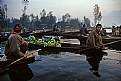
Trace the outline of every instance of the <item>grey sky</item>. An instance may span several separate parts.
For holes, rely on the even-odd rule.
[[[26,12],[28,13],[26,14],[30,14],[33,13],[35,15],[39,15],[43,8],[44,9],[48,12],[51,11],[53,11],[53,14],[58,18],[62,18],[60,17],[66,13],[71,13],[69,14],[73,17],[77,17],[81,19],[83,19],[83,16],[89,17],[92,22],[93,22],[93,7],[96,3],[97,4],[100,6],[100,9],[102,12],[103,17],[102,22],[105,25],[112,25],[114,23],[119,24],[117,25],[121,24],[121,8],[120,3],[121,5],[121,0],[29,0],[29,4]],[[8,6],[8,17],[12,18],[10,17],[18,18],[22,15],[22,11],[23,7],[22,0],[3,0],[5,5],[6,3]]]

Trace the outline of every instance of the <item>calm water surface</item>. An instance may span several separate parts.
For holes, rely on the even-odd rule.
[[[69,52],[59,52],[56,54],[49,54],[49,53],[45,55],[38,55],[37,51],[36,54],[36,61],[34,63],[30,64],[29,65],[29,66],[33,72],[34,76],[33,77],[30,81],[121,81],[121,51],[117,51],[112,49],[108,49],[103,51],[108,53],[107,54],[103,53],[91,54],[77,54]],[[102,76],[98,77],[91,71],[88,69],[92,67],[91,65],[96,66],[98,70],[98,73]],[[4,75],[6,76],[0,77],[0,81],[10,81],[9,77],[8,75]],[[2,55],[4,48],[4,44],[1,44],[0,54],[1,53]],[[65,40],[66,42],[71,40]],[[98,65],[100,67],[97,67]]]

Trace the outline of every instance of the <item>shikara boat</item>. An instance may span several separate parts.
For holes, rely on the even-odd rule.
[[[79,44],[73,44],[65,43],[61,43],[61,47],[49,47],[51,46],[44,47],[40,45],[35,44],[31,44],[30,42],[29,49],[37,49],[41,48],[43,50],[48,50],[52,51],[55,50],[66,51],[73,52],[83,50],[84,52],[85,49],[88,50],[86,49],[91,50],[95,50],[95,48],[86,47],[86,42],[85,44],[87,37],[88,36],[81,36],[79,40],[80,42],[80,46]],[[115,49],[120,49],[121,41],[121,37],[117,37],[107,36],[102,36],[103,41],[104,45],[111,48],[112,47]],[[72,37],[73,38],[78,37],[80,36],[70,36],[70,39]],[[56,34],[54,33],[52,34],[50,34],[51,35],[53,35],[58,36],[57,32]],[[69,35],[68,35],[67,34],[64,36],[69,37]],[[59,36],[63,35],[64,34],[59,34]],[[84,44],[81,44],[82,42],[82,40]],[[37,38],[37,35],[36,36]],[[47,33],[48,36],[49,34],[48,35]]]
[[[34,33],[28,32],[30,33],[22,33],[21,36],[23,37],[27,37],[31,35],[35,36],[37,38],[43,38],[41,37],[46,35],[47,36],[61,36],[61,39],[66,39],[64,38],[69,39],[78,39],[80,41],[80,45],[82,42],[86,42],[87,38],[87,36],[83,36],[78,33],[80,32],[74,32],[68,33],[60,32],[46,31],[47,32]],[[115,41],[121,40],[121,36],[115,36],[105,35],[107,36],[102,36],[102,39],[104,44],[109,43]],[[0,41],[6,41],[8,37],[2,37],[1,36]],[[116,43],[110,46],[114,47],[112,46],[116,47],[114,46],[116,45],[118,48],[121,44],[117,44],[119,45],[117,46]]]
[[[83,52],[81,53],[85,52],[92,52],[96,51],[94,52],[98,51],[98,52],[102,50],[102,48],[99,49],[92,47],[81,46],[77,44],[71,44],[65,43],[61,43],[61,47],[54,47],[48,46],[44,47],[40,45],[35,44],[31,44],[30,42],[29,47],[30,50],[34,50],[41,49],[41,52],[49,51],[50,52],[68,52],[79,53]],[[87,50],[88,50],[89,51],[87,51]]]
[[[0,42],[3,42],[7,40],[8,38],[8,36],[0,36]]]
[[[34,62],[35,61],[35,57],[32,55],[28,56],[27,58],[23,57],[22,57],[18,59],[7,59],[6,56],[2,55],[2,57],[0,59],[0,77],[6,74],[11,66],[13,66],[17,64],[24,64],[22,63],[27,64],[29,64]]]
[[[2,42],[7,41],[7,40],[9,36],[10,35],[4,36],[6,35],[1,35],[0,38],[0,42]],[[29,37],[31,35],[32,31],[28,32],[22,33],[20,35],[23,37]]]
[[[110,36],[108,35],[106,36],[102,36],[103,43],[107,43],[115,41],[121,40],[121,37],[114,36]]]
[[[77,39],[81,42],[82,41],[86,41],[87,37],[87,36],[80,35],[79,32],[75,32],[67,33],[59,32],[47,31],[49,32],[45,32],[30,34],[33,35],[37,38],[40,38],[45,35],[50,36],[48,35],[55,36],[61,36],[62,39],[66,39],[64,38],[69,39]],[[103,43],[107,43],[119,40],[121,40],[121,36],[117,36],[105,35],[107,36],[102,36]]]

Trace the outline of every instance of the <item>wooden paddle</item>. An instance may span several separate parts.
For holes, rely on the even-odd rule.
[[[22,60],[23,59],[27,58],[27,56],[29,56],[36,52],[40,51],[42,49],[37,49],[39,50],[36,50],[33,52],[26,54],[26,57],[22,57],[12,62],[4,67],[0,69],[0,75],[4,74],[8,69],[9,71],[9,67],[14,64]]]
[[[119,41],[108,42],[110,43],[102,44],[105,46],[113,44],[121,41],[121,40],[117,40]],[[80,50],[80,52],[90,49],[96,48],[93,46],[90,47],[88,47],[84,49]],[[101,48],[102,45],[99,45],[95,47],[100,48]]]

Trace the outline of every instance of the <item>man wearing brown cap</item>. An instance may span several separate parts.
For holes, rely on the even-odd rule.
[[[26,52],[25,48],[27,47],[27,44],[22,38],[19,34],[21,33],[22,29],[22,27],[18,24],[16,24],[13,29],[13,31],[9,37],[6,43],[5,48],[5,54],[9,60],[10,59],[15,60],[20,58],[22,57],[26,57],[25,51]],[[28,66],[28,64],[21,62],[19,63],[17,63],[9,67],[9,69],[8,73],[11,80],[12,81],[27,81],[32,78],[33,74],[31,70]],[[22,46],[23,45],[25,46]]]
[[[5,55],[6,55],[8,59],[17,59],[24,56],[26,55],[21,51],[21,45],[25,43],[26,43],[27,46],[27,44],[22,38],[19,34],[22,32],[22,27],[18,24],[16,24],[13,29],[13,31],[9,37],[6,43],[5,48]]]

